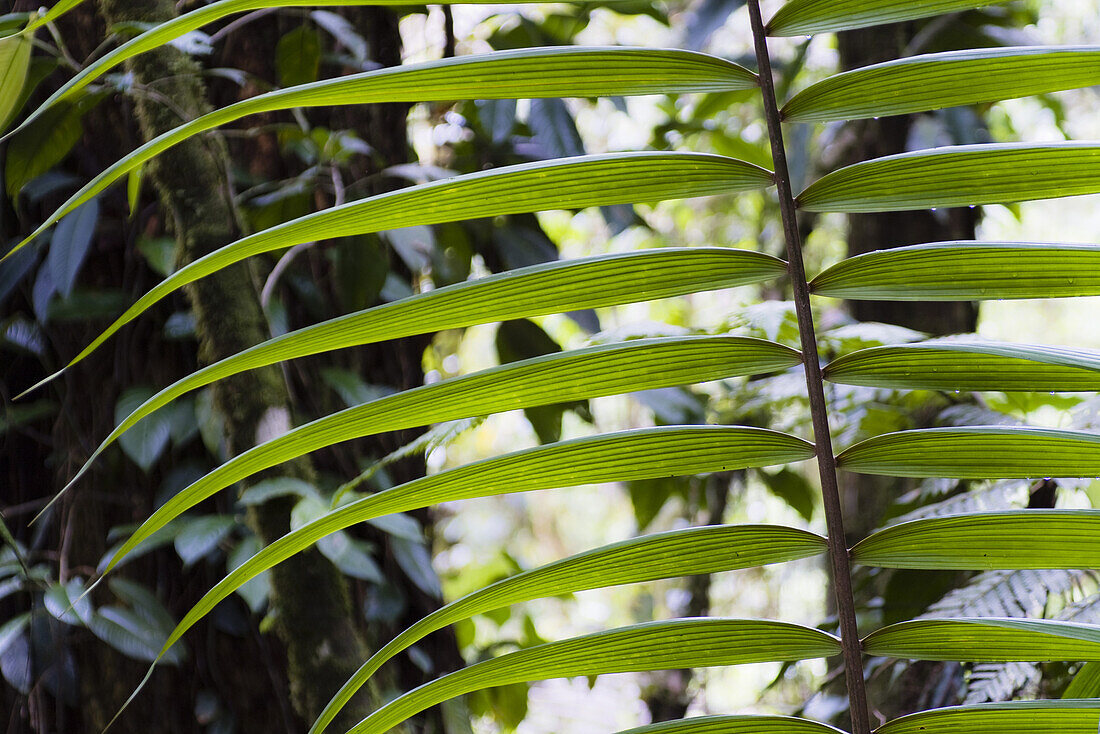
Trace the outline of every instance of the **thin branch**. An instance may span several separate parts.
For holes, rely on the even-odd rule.
[[[800,336],[828,534],[829,554],[831,559],[852,723],[853,734],[870,734],[868,705],[863,674],[862,652],[856,619],[848,552],[846,545],[835,459],[833,454],[828,416],[808,288],[802,256],[802,245],[797,220],[797,212],[788,168],[765,31],[758,0],[749,0],[749,9],[760,78],[765,114],[773,156],[778,193],[788,258],[788,270],[791,280]]]
[[[248,24],[276,12],[277,8],[264,8],[251,12],[232,21],[211,35],[209,39],[210,46],[220,41],[231,33]]]
[[[444,19],[444,39],[443,58],[451,58],[455,56],[456,44],[454,22],[452,9],[450,5],[443,5],[442,8]]]
[[[302,252],[315,245],[315,241],[296,244],[280,258],[269,275],[261,291],[260,300],[262,308],[266,311],[278,280],[297,256]],[[334,206],[341,206],[345,200],[345,189],[339,169],[335,165],[330,168],[335,195]]]

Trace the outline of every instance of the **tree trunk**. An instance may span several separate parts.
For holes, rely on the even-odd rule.
[[[974,239],[978,216],[978,209],[959,208],[934,211],[915,211],[849,215],[848,252],[849,257],[870,251],[927,242]],[[850,306],[853,316],[861,321],[876,321],[904,326],[936,335],[974,331],[977,321],[977,307],[972,303],[853,301]],[[850,122],[846,134],[842,166],[877,157],[904,152],[916,117],[909,115]],[[912,23],[838,33],[838,46],[842,70],[848,70],[905,56],[905,48],[914,35]]]

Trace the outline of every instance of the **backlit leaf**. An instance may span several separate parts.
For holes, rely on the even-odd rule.
[[[1100,569],[1100,510],[1062,510],[1030,509],[1013,512],[972,513],[920,519],[887,527],[856,544],[851,551],[851,560],[864,565],[892,568],[984,570],[1005,569]]]
[[[651,622],[536,646],[473,665],[419,687],[381,707],[351,730],[357,734],[380,734],[428,707],[457,696],[485,688],[519,682],[580,675],[740,664],[767,661],[787,661],[831,656],[840,653],[839,640],[821,631],[782,622],[709,618]]]
[[[1100,353],[1078,349],[976,341],[972,342],[951,340],[875,347],[845,355],[828,364],[824,373],[829,381],[843,384],[908,389],[1026,391],[1100,391]]]
[[[905,58],[837,74],[815,84],[796,95],[782,108],[785,119],[792,122],[824,122],[913,113],[955,106],[990,102],[1100,84],[1100,46],[1061,47],[1040,46],[953,51]]]
[[[1100,295],[1100,246],[1092,244],[1064,244],[962,241],[924,244],[874,251],[843,260],[816,276],[810,284],[813,294],[853,300],[952,301],[1018,298],[1056,298]]]
[[[108,570],[136,545],[185,510],[235,482],[296,457],[346,440],[389,431],[538,405],[786,369],[800,362],[800,353],[764,340],[735,337],[674,337],[609,344],[530,359],[409,390],[335,413],[300,427],[238,455],[181,491],[151,515],[114,556]]]
[[[977,8],[1008,0],[789,0],[772,18],[767,25],[767,34],[774,36],[809,35],[822,32],[839,31],[898,22]]]
[[[972,478],[1100,477],[1100,435],[1074,431],[996,426],[973,427],[920,429],[886,434],[868,439],[841,452],[837,457],[838,467],[848,471],[889,476]]]
[[[824,212],[831,211],[855,213],[912,210],[990,204],[1002,204],[1098,193],[1100,189],[1100,143],[1057,142],[1040,144],[1008,143],[953,146],[903,153],[854,164],[829,174],[809,186],[798,198],[799,205],[807,211]]]

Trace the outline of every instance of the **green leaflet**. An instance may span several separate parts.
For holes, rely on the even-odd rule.
[[[79,91],[128,59],[166,44],[186,34],[230,15],[266,8],[313,7],[332,7],[402,5],[396,0],[220,0],[158,24],[131,39],[89,64],[42,103],[20,127],[39,117],[46,109]],[[33,30],[79,4],[83,0],[66,0],[58,3],[44,16],[32,20],[28,25],[28,30]],[[451,0],[448,4],[474,3],[474,0]]]
[[[440,288],[288,333],[203,368],[157,393],[125,418],[100,445],[69,483],[75,482],[99,454],[139,420],[187,392],[245,370],[321,352],[483,323],[648,300],[757,282],[785,275],[785,262],[764,254],[725,248],[664,248],[542,264]]]
[[[840,357],[829,364],[824,371],[825,378],[834,383],[902,389],[1028,391],[1100,391],[1100,353],[1077,349],[1004,343],[936,340],[928,342],[868,348]]]
[[[1100,84],[1100,46],[1059,47],[1042,46],[955,51],[911,57],[879,64],[834,75],[796,94],[783,108],[784,119],[793,122],[825,122],[904,114],[1028,96]]]
[[[909,715],[888,722],[877,729],[876,734],[995,734],[1095,734],[1100,726],[1100,700],[1072,700],[1054,701],[1037,701],[1004,702],[936,709]]]
[[[1028,509],[1014,512],[969,513],[950,516],[925,518],[888,527],[857,543],[851,551],[852,560],[863,565],[889,568],[973,570],[1014,569],[1100,569],[1100,511]]]
[[[838,466],[847,471],[888,476],[974,478],[1091,477],[1100,476],[1100,434],[1037,428],[984,426],[971,427],[920,429],[885,434],[860,442],[837,455]]]
[[[294,458],[343,441],[383,432],[527,407],[786,369],[801,362],[799,353],[781,345],[757,339],[734,337],[692,337],[646,339],[593,347],[529,359],[401,392],[326,416],[259,445],[227,461],[174,496],[149,517],[120,548],[107,567],[108,572],[140,542],[193,505],[240,480]]]
[[[842,734],[841,730],[816,722],[792,717],[776,716],[732,715],[728,716],[703,716],[679,720],[661,722],[620,732],[616,734],[820,734]]]
[[[1039,144],[1012,143],[951,146],[889,156],[851,165],[829,174],[809,186],[798,198],[799,206],[808,211],[849,213],[895,211],[974,205],[999,204],[1100,193],[1100,143],[1059,142]]]
[[[576,439],[514,452],[424,477],[344,505],[280,538],[235,569],[203,596],[174,629],[166,649],[223,599],[252,578],[338,530],[382,516],[451,501],[603,482],[698,474],[801,461],[814,457],[813,445],[795,437],[757,428],[712,426],[672,427],[633,430]],[[813,544],[812,536],[802,535],[807,546]]]
[[[767,33],[772,36],[810,35],[823,32],[838,31],[904,21],[976,8],[1008,0],[789,0],[772,18],[767,25]]]
[[[756,87],[756,75],[735,64],[706,54],[678,50],[556,47],[512,50],[452,58],[384,69],[304,84],[255,96],[198,117],[140,146],[91,180],[42,223],[26,240],[33,239],[65,214],[169,148],[196,135],[253,114],[294,108],[389,102],[422,102],[474,98],[577,97],[742,90]],[[216,7],[212,5],[195,13]]]
[[[998,662],[1003,661],[1087,661],[1100,660],[1100,626],[1050,620],[1007,618],[959,618],[955,619],[918,619],[894,624],[871,633],[863,641],[864,652],[869,655],[940,661]]]
[[[1090,662],[1082,666],[1062,695],[1064,699],[1087,698],[1100,699],[1100,662]],[[1100,722],[1096,729],[1100,732]],[[1100,701],[1096,702],[1100,706]]]
[[[306,242],[399,228],[523,212],[642,202],[746,191],[771,185],[772,173],[742,161],[705,154],[645,152],[586,156],[509,166],[401,189],[304,216],[233,242],[179,269],[144,295],[69,363],[79,362],[122,327],[164,297],[187,284],[248,257]]]
[[[1024,298],[1050,298],[1100,295],[1100,245],[956,241],[915,245],[871,252],[844,260],[819,274],[811,282],[811,291],[817,295],[854,300],[943,301]]]
[[[46,24],[54,21],[70,10],[81,4],[84,0],[59,0],[43,14],[39,15],[33,15],[27,25],[26,32],[32,32],[36,29]]]
[[[571,676],[692,667],[706,667],[770,661],[788,661],[831,656],[840,653],[840,641],[827,633],[793,624],[769,621],[708,618],[651,622],[539,645],[473,665],[416,688],[378,709],[351,730],[357,734],[380,734],[428,707],[468,692],[513,683]]]
[[[321,732],[357,690],[387,661],[431,632],[474,615],[519,602],[601,587],[744,568],[808,557],[826,552],[827,544],[823,538],[801,530],[774,526],[710,526],[671,531],[632,539],[576,555],[539,568],[521,573],[474,592],[432,613],[404,631],[372,656],[340,690],[319,717],[309,734]]]

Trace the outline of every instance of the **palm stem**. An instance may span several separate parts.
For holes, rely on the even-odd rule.
[[[771,146],[794,300],[799,329],[828,534],[828,539],[842,644],[853,734],[870,734],[868,706],[863,675],[861,645],[857,626],[848,552],[845,539],[841,502],[814,326],[802,254],[802,244],[796,216],[796,206],[790,180],[765,31],[758,0],[749,0],[749,10],[759,71],[765,114]]]

